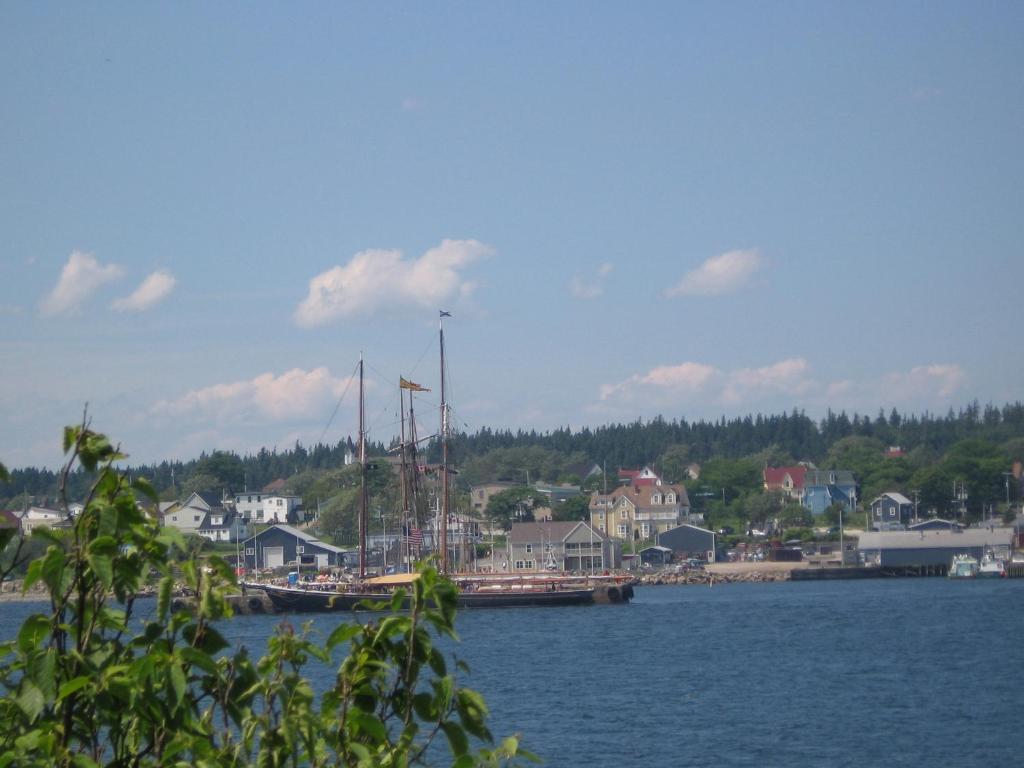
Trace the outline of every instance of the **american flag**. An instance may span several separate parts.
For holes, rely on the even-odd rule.
[[[408,544],[418,547],[422,545],[423,539],[423,533],[421,528],[406,528],[404,538]]]

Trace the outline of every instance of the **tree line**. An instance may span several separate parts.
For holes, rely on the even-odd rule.
[[[1024,404],[1018,402],[998,407],[973,402],[957,411],[903,415],[895,409],[872,416],[830,412],[817,422],[798,409],[788,413],[693,421],[663,418],[577,430],[562,428],[548,432],[481,429],[474,433],[457,435],[452,444],[453,461],[460,469],[455,481],[463,492],[476,483],[501,480],[522,484],[535,481],[582,483],[591,490],[614,485],[617,468],[651,465],[670,481],[686,481],[694,505],[711,507],[714,499],[727,506],[745,498],[749,507],[734,516],[765,516],[763,500],[751,501],[759,492],[762,468],[811,461],[821,468],[851,469],[857,477],[862,501],[886,490],[917,491],[920,503],[943,510],[949,506],[953,480],[965,481],[971,489],[968,503],[971,513],[981,514],[983,504],[1019,493],[1004,474],[1013,460],[1024,460]],[[341,518],[348,518],[354,480],[342,471],[346,454],[356,451],[351,436],[332,445],[266,450],[243,456],[216,450],[192,460],[127,467],[126,474],[147,480],[164,500],[183,499],[194,490],[216,492],[260,489],[274,480],[285,479],[287,490],[302,496],[307,508],[337,509]],[[10,470],[8,479],[0,484],[0,508],[13,509],[55,498],[60,480],[58,473],[32,467]],[[390,475],[381,475],[375,507],[390,515],[397,495],[386,489]],[[88,474],[78,470],[66,479],[70,498],[81,498],[87,490]],[[585,477],[585,469],[594,465],[608,467],[607,477]],[[425,461],[439,462],[439,444],[426,445]],[[371,456],[384,457],[389,447],[377,442],[367,448]],[[694,463],[701,466],[700,480],[689,481],[686,467]],[[902,456],[885,458],[886,447],[900,445]]]

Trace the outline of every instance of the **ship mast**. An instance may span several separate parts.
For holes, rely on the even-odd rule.
[[[365,431],[364,371],[363,357],[361,353],[359,365],[359,453],[360,477],[359,517],[358,521],[359,535],[359,578],[363,580],[366,576],[367,517],[367,494],[366,475],[367,469]]]
[[[439,320],[440,342],[440,392],[441,396],[440,413],[440,434],[442,455],[441,470],[442,483],[440,505],[441,509],[440,522],[440,570],[442,574],[448,573],[448,543],[447,539],[450,496],[448,469],[448,408],[446,400],[444,330],[443,321],[444,317],[450,317],[450,313],[441,310]]]
[[[410,538],[412,534],[409,518],[409,495],[407,467],[407,449],[405,430],[404,388],[400,384],[399,388],[400,396],[400,419],[401,423],[400,444],[401,453],[400,474],[402,490],[402,528],[403,534],[400,539],[400,551],[404,551],[405,555],[403,566],[411,563],[411,553]],[[410,392],[410,402],[412,396]]]

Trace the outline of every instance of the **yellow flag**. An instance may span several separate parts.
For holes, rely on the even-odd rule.
[[[431,390],[422,386],[404,378],[400,377],[400,388],[416,392],[428,392]]]

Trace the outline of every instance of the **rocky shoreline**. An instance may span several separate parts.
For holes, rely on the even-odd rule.
[[[739,583],[764,583],[786,581],[790,580],[790,571],[774,569],[762,571],[754,570],[732,573],[724,573],[701,570],[697,570],[680,573],[660,573],[644,574],[638,577],[637,586],[682,585],[698,585],[711,586],[720,584]]]

